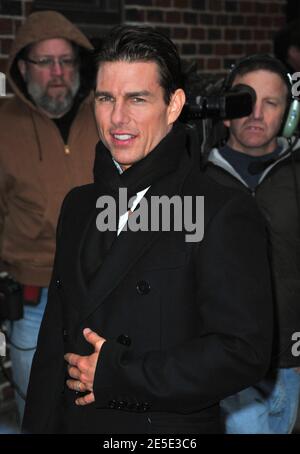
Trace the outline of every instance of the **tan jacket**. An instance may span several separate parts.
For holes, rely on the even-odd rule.
[[[25,24],[20,30],[13,47],[8,67],[8,80],[15,94],[13,98],[2,105],[0,109],[0,258],[4,264],[4,268],[23,284],[42,286],[48,286],[52,270],[55,248],[55,238],[57,221],[62,201],[71,188],[91,182],[95,148],[98,138],[91,96],[85,99],[81,104],[71,127],[67,144],[65,145],[58,129],[54,122],[36,108],[22,90],[22,81],[15,62],[16,55],[25,46],[36,41],[58,37],[69,39],[85,49],[92,49],[91,45],[85,36],[73,25],[57,12],[38,12],[30,16]]]

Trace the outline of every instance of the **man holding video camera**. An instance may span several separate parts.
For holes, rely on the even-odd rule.
[[[95,147],[98,137],[93,111],[89,85],[83,64],[93,47],[81,31],[59,13],[51,11],[33,13],[19,30],[9,58],[7,78],[15,96],[5,102],[0,111],[0,261],[0,319],[8,320],[8,333],[14,383],[21,396],[26,395],[32,359],[36,346],[38,333],[47,298],[47,292],[52,270],[55,247],[55,234],[59,210],[63,199],[71,188],[91,181]],[[16,394],[19,412],[22,417],[25,402]]]
[[[297,414],[300,385],[300,376],[297,370],[300,365],[300,355],[294,352],[300,325],[300,289],[299,285],[300,273],[300,163],[300,153],[298,139],[293,137],[298,123],[300,108],[300,102],[292,96],[292,83],[286,69],[280,61],[268,55],[256,55],[243,58],[230,72],[225,83],[225,91],[238,84],[248,84],[256,93],[256,101],[251,114],[238,119],[223,121],[228,130],[227,144],[211,149],[205,168],[206,173],[221,184],[250,193],[254,196],[265,219],[269,233],[270,250],[275,306],[275,330],[273,354],[273,364],[264,380],[224,400],[222,404],[226,419],[226,429],[228,433],[241,434],[269,434],[290,433],[294,426]]]

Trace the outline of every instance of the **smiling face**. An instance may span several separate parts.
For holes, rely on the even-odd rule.
[[[273,152],[277,145],[277,136],[280,130],[287,103],[287,86],[278,74],[267,70],[256,70],[241,76],[237,75],[232,86],[239,84],[245,84],[250,86],[256,91],[256,101],[251,114],[247,117],[225,121],[224,123],[230,130],[228,145],[235,150],[254,156],[261,156]]]
[[[159,70],[156,62],[135,62],[118,61],[102,63],[98,71],[95,98],[95,112],[100,138],[105,145],[110,151],[112,156],[121,166],[125,170],[138,161],[142,159],[151,152],[162,139],[168,134],[181,111],[185,101],[185,96],[182,89],[177,89],[171,97],[169,105],[165,104],[163,88],[159,85]]]

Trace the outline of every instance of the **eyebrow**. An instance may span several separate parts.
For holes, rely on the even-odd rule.
[[[153,97],[154,95],[150,92],[147,90],[144,90],[140,91],[124,93],[126,98],[143,97]],[[112,93],[104,91],[96,91],[95,94],[96,97],[101,96],[113,97]]]
[[[42,54],[40,55],[34,54],[34,58],[64,58],[69,57],[67,58],[71,57],[72,58],[76,56],[73,54],[65,53],[67,54],[62,54],[58,56],[50,54]]]

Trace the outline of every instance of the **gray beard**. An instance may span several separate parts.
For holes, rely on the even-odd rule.
[[[71,108],[73,104],[74,99],[78,91],[80,84],[80,79],[78,71],[75,75],[74,80],[70,88],[68,88],[66,93],[64,97],[60,97],[56,98],[50,96],[37,84],[29,80],[27,82],[27,90],[37,107],[42,109],[54,117],[59,117],[68,112]]]

